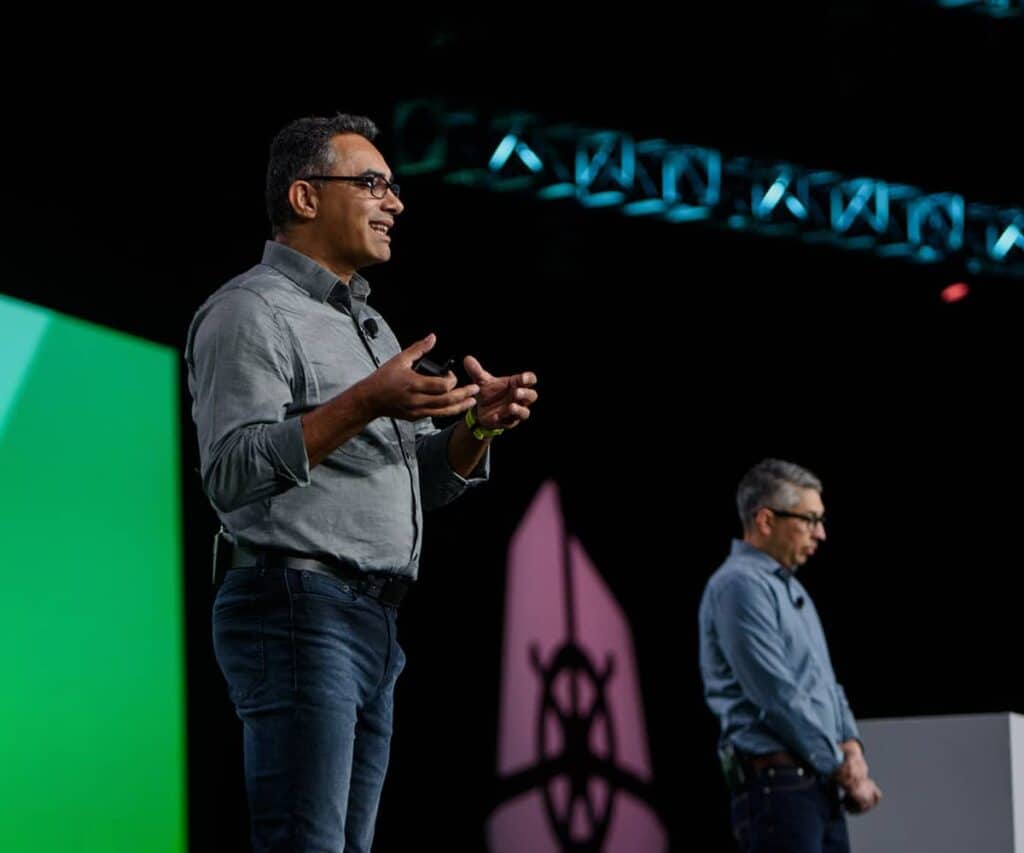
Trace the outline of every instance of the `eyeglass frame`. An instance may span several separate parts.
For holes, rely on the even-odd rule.
[[[763,507],[776,515],[782,517],[799,519],[809,525],[809,529],[813,532],[820,523],[824,527],[826,520],[826,514],[817,515],[812,513],[795,513],[790,511],[780,510],[767,506]]]
[[[337,181],[361,184],[369,190],[372,197],[379,199],[385,198],[389,190],[396,198],[400,198],[401,189],[398,183],[390,181],[382,175],[376,174],[353,176],[319,175],[309,175],[300,177],[299,180],[312,181]],[[383,192],[379,196],[375,191],[375,187],[384,186]]]

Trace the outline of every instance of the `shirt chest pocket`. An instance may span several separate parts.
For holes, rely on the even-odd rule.
[[[411,422],[402,420],[386,418],[378,418],[370,423],[363,431],[340,446],[336,452],[349,459],[381,465],[396,464],[415,460],[415,428]]]
[[[309,363],[310,380],[308,384],[310,393],[310,402],[314,405],[325,403],[349,389],[355,384],[370,375],[376,368],[368,355],[357,357],[349,355],[345,359],[334,362],[317,358],[311,359]]]
[[[812,661],[811,645],[806,627],[795,620],[788,620],[779,627],[780,634],[787,659],[793,662],[799,661],[801,666],[808,666]]]
[[[312,383],[316,390],[316,398],[310,402],[312,406],[322,405],[350,388],[373,373],[378,368],[369,352],[355,348],[338,347],[336,342],[329,339],[307,347]],[[382,417],[370,422],[360,433],[347,441],[334,452],[338,458],[356,462],[356,467],[369,470],[375,465],[401,464],[408,456],[415,457],[415,428],[412,422]],[[383,358],[391,347],[384,347],[378,358]]]

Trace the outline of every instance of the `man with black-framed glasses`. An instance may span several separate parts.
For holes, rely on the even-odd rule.
[[[391,259],[392,226],[405,207],[390,169],[373,141],[378,130],[366,117],[341,115],[301,119],[281,129],[271,145],[265,199],[273,233],[260,264],[225,284],[200,307],[190,327],[185,354],[205,490],[223,525],[217,541],[226,573],[214,603],[213,630],[216,656],[244,729],[245,771],[255,851],[331,850],[370,851],[389,756],[394,686],[406,660],[397,639],[397,609],[418,574],[424,510],[447,504],[488,477],[490,445],[494,437],[526,420],[537,397],[533,372],[494,377],[471,355],[463,361],[471,382],[459,388],[454,373],[424,358],[436,343],[433,333],[404,349],[368,298],[371,289],[358,270]],[[455,423],[439,431],[431,419],[459,415]]]
[[[843,809],[856,813],[873,808],[881,798],[881,791],[869,776],[856,723],[841,685],[836,680],[822,626],[811,598],[795,575],[826,538],[821,482],[810,471],[787,461],[767,458],[748,471],[738,486],[737,502],[744,538],[733,542],[730,555],[709,580],[699,608],[700,665],[706,701],[720,723],[719,756],[731,795],[731,822],[740,850],[762,853],[849,853],[849,843]]]

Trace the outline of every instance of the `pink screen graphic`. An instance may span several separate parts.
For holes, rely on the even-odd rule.
[[[488,848],[498,853],[586,850],[643,852],[668,850],[666,832],[650,803],[651,767],[631,633],[624,615],[580,543],[566,534],[556,485],[549,481],[540,489],[510,543],[507,572],[505,625],[498,742],[499,804],[487,821]]]

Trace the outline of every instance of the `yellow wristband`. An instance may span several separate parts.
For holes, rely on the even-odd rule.
[[[479,440],[496,436],[501,434],[504,430],[503,428],[491,429],[486,429],[479,424],[474,407],[466,411],[465,416],[465,422],[472,435]]]

